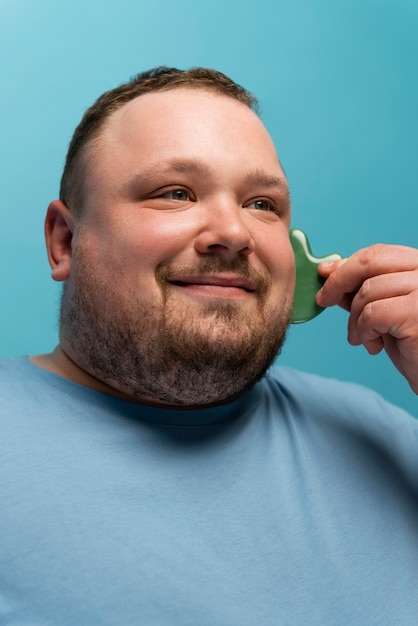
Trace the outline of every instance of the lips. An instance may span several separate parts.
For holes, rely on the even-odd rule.
[[[187,287],[198,286],[212,288],[239,289],[251,293],[257,290],[257,286],[255,282],[243,276],[231,275],[192,275],[190,276],[171,276],[169,280],[170,283],[181,287]]]

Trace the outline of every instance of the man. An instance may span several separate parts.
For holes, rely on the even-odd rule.
[[[46,221],[46,241],[53,279],[64,282],[59,345],[52,354],[4,361],[1,366],[2,426],[0,463],[1,547],[0,615],[4,624],[114,625],[141,624],[240,625],[301,624],[416,624],[418,607],[418,422],[361,387],[271,366],[284,340],[291,313],[294,284],[294,260],[289,240],[290,206],[288,186],[272,141],[257,115],[254,97],[220,73],[203,69],[183,71],[159,67],[102,96],[85,114],[71,141],[58,200],[49,205]],[[350,310],[349,340],[375,354],[383,348],[418,393],[418,251],[397,246],[375,246],[319,270],[328,278],[317,299],[322,306],[338,304]]]

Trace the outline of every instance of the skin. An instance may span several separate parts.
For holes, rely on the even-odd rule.
[[[264,335],[276,332],[270,321],[276,319],[283,335],[290,314],[294,276],[293,258],[288,238],[290,208],[286,181],[270,138],[257,116],[235,100],[205,92],[180,89],[141,96],[112,115],[103,131],[99,147],[89,164],[87,197],[81,218],[76,219],[70,208],[55,200],[49,206],[46,221],[46,241],[53,279],[66,283],[59,345],[52,354],[32,357],[36,364],[83,385],[132,401],[177,406],[181,400],[165,400],[155,394],[133,392],[117,379],[110,379],[97,371],[77,345],[77,335],[69,320],[82,277],[90,279],[89,287],[109,325],[120,302],[130,305],[139,293],[145,308],[138,307],[137,318],[157,321],[165,304],[173,323],[192,324],[194,334],[207,338],[211,349],[234,349],[247,339],[241,329],[264,324]],[[348,338],[352,345],[364,345],[371,355],[384,349],[417,394],[418,388],[418,251],[407,247],[378,245],[358,251],[348,259],[319,265],[319,272],[327,280],[317,296],[317,303],[323,307],[338,305],[349,311]],[[202,404],[216,404],[240,393],[247,383],[237,384],[234,391],[209,397]],[[253,290],[260,276],[266,282],[262,291]],[[192,396],[183,407],[200,403]],[[215,263],[210,270],[199,271],[208,263]]]
[[[270,136],[257,116],[249,108],[231,98],[204,91],[184,89],[150,93],[129,102],[111,115],[89,162],[87,196],[79,218],[59,200],[49,205],[46,221],[46,241],[53,279],[65,282],[59,345],[53,354],[37,356],[32,361],[71,380],[126,399],[153,404],[195,406],[227,401],[255,382],[270,363],[282,343],[290,316],[294,284],[294,259],[289,240],[290,207],[288,186]],[[208,353],[204,376],[186,368],[176,379],[159,355],[140,352],[146,343],[151,349],[168,326],[185,338],[186,351],[192,361],[194,352]],[[133,378],[141,381],[157,362],[149,387],[137,388],[130,372],[136,354],[113,376],[109,365],[100,361],[100,352],[129,323],[133,327],[107,361],[137,345],[140,362],[146,357],[150,364]],[[263,352],[274,350],[266,363],[256,365],[257,371],[238,379],[235,372],[245,371],[246,362],[259,360],[256,352],[244,360],[243,346],[260,345]],[[241,360],[241,366],[231,368],[227,377],[210,366],[225,354]],[[89,336],[96,317],[108,328],[106,337]],[[151,386],[162,371],[161,388]],[[180,348],[173,358],[181,359]]]
[[[354,253],[351,258],[319,265],[319,271],[327,280],[317,295],[317,304],[325,307],[337,305],[349,311],[348,330],[348,342],[354,346],[363,345],[371,355],[376,355],[384,349],[396,367],[407,380],[412,390],[418,395],[418,250],[402,246],[377,244]]]

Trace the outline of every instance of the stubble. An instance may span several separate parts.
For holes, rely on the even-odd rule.
[[[71,290],[65,286],[61,311],[61,342],[63,347],[80,367],[101,381],[136,401],[150,401],[187,406],[204,405],[226,401],[238,395],[256,383],[263,375],[278,354],[284,342],[290,318],[290,308],[285,297],[273,307],[265,305],[271,284],[268,279],[251,269],[246,259],[239,259],[227,267],[221,259],[214,257],[203,265],[182,268],[158,267],[156,273],[156,279],[162,296],[158,302],[147,302],[142,295],[130,290],[120,293],[119,286],[101,282],[93,272],[82,246],[78,246],[74,253],[74,276]],[[257,286],[254,296],[257,304],[250,316],[239,303],[216,299],[198,307],[181,298],[170,283],[170,275],[192,275],[216,273],[222,271],[232,271],[252,280]]]

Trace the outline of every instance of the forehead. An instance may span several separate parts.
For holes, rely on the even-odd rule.
[[[178,88],[171,90],[154,92],[142,95],[124,105],[109,117],[94,148],[93,164],[89,174],[95,179],[122,177],[131,169],[140,169],[151,163],[159,163],[180,158],[204,162],[218,170],[245,168],[249,170],[267,169],[284,177],[271,137],[258,116],[246,105],[230,97],[203,89]]]
[[[232,135],[238,130],[240,135],[247,134],[257,134],[267,142],[272,142],[264,126],[258,116],[247,106],[231,97],[204,89],[178,88],[176,89],[153,92],[139,96],[121,107],[109,117],[102,132],[103,139],[114,141],[118,139],[125,141],[136,138],[140,135],[146,138],[152,133],[159,135],[163,132],[167,133],[171,127],[171,134],[182,133],[194,133],[197,129],[203,135],[205,130],[215,134],[222,126],[222,134]]]
[[[141,117],[149,120],[158,118],[162,121],[169,121],[178,117],[188,118],[193,121],[202,116],[219,116],[238,115],[260,121],[258,117],[248,106],[229,96],[201,87],[194,88],[188,87],[175,87],[177,88],[159,90],[138,96],[122,106],[109,116],[105,128],[114,132],[124,126],[140,121]]]

